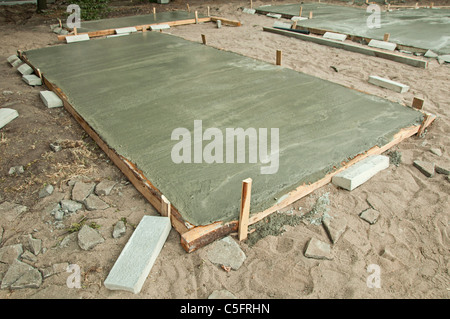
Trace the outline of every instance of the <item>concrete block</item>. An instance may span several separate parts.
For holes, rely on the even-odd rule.
[[[213,243],[208,249],[208,259],[213,263],[230,267],[234,270],[238,270],[246,259],[246,256],[234,239],[228,236],[220,240]]]
[[[220,29],[222,25],[222,21],[221,20],[217,20],[216,22],[218,30],[219,29]]]
[[[383,49],[393,51],[396,49],[397,44],[385,41],[381,41],[373,39],[369,42],[368,46]]]
[[[435,164],[433,163],[423,161],[415,160],[413,163],[414,166],[426,176],[428,177],[432,177],[434,176],[435,168]]]
[[[407,85],[387,79],[376,76],[371,75],[369,78],[368,82],[375,85],[385,88],[386,88],[399,93],[403,93],[408,91],[410,87]]]
[[[20,115],[18,113],[16,110],[8,108],[1,108],[0,111],[0,129],[4,127],[5,125],[9,123]]]
[[[345,231],[347,227],[347,221],[344,217],[336,218],[324,217],[322,223],[329,237],[333,244],[337,243],[338,240]]]
[[[446,175],[450,175],[450,166],[446,166],[438,164],[436,166],[435,164],[435,169],[436,173]]]
[[[360,214],[360,218],[366,221],[371,224],[375,224],[379,217],[380,213],[374,209],[370,208],[364,211]]]
[[[127,27],[123,28],[115,29],[116,34],[120,34],[129,33],[137,32],[137,29],[134,27]]]
[[[325,259],[332,260],[333,258],[332,254],[331,247],[330,245],[317,239],[313,237],[308,243],[305,252],[305,257],[317,259]]]
[[[33,73],[34,73],[33,67],[32,69],[28,64],[27,65],[26,63],[17,68],[17,70],[23,75],[29,75]]]
[[[278,21],[275,21],[275,23],[273,25],[274,28],[277,28],[290,29],[292,25],[290,24]]]
[[[19,59],[17,55],[12,55],[8,57],[7,60],[8,63],[11,63],[18,59]]]
[[[279,19],[283,16],[281,14],[269,13],[265,16],[273,18]]]
[[[171,1],[167,0],[157,0],[157,3],[160,4],[167,4]]]
[[[37,76],[33,74],[28,74],[30,75],[24,75],[22,76],[22,80],[26,83],[31,86],[41,86],[42,84],[42,79]]]
[[[353,165],[347,169],[333,176],[332,181],[333,184],[344,189],[351,191],[365,182],[382,170],[388,168],[389,164],[389,157],[382,155],[374,155],[368,157]]]
[[[69,43],[79,42],[84,41],[88,41],[90,39],[88,34],[82,34],[78,35],[66,36],[66,42]]]
[[[256,10],[255,9],[245,8],[243,10],[244,13],[251,14],[255,14],[256,12]]]
[[[308,20],[308,18],[306,17],[294,16],[290,19],[293,21],[297,21]]]
[[[61,107],[63,106],[63,102],[54,92],[50,91],[41,91],[40,94],[41,99],[45,105],[46,107],[50,108]]]
[[[22,65],[23,64],[22,60],[18,59],[13,62],[11,64],[12,67],[18,67]]]
[[[157,24],[159,25],[154,25],[150,26],[150,30],[155,31],[155,30],[159,30],[170,29],[170,26],[166,24]]]
[[[450,55],[441,55],[437,57],[440,62],[439,62],[440,64],[445,63],[450,63]]]
[[[139,293],[149,273],[166,240],[171,229],[170,217],[150,216],[144,216],[135,230],[119,256],[109,274],[104,282],[106,288],[113,290],[123,290],[132,292],[136,294]]]
[[[346,40],[347,36],[348,35],[336,33],[330,32],[325,32],[325,34],[323,36],[324,38],[333,40],[342,41]]]

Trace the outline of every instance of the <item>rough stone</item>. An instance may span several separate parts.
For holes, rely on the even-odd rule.
[[[429,177],[429,178],[434,176],[435,166],[435,164],[433,163],[417,160],[416,159],[413,163],[414,166],[421,172],[426,176]]]
[[[54,214],[54,216],[55,220],[59,221],[63,220],[64,216],[64,212],[60,210],[57,210]]]
[[[5,246],[1,248],[0,249],[0,262],[8,264],[11,264],[20,257],[23,252],[23,249],[22,244],[16,244],[14,245]]]
[[[13,221],[15,219],[23,213],[27,211],[29,209],[25,206],[6,201],[1,204],[0,205],[0,217],[4,217],[9,222]]]
[[[13,175],[15,174],[19,175],[23,173],[24,173],[24,169],[23,166],[13,166],[15,167],[11,167],[8,173],[9,175]]]
[[[237,299],[234,294],[233,294],[227,290],[215,290],[214,292],[209,295],[208,299]]]
[[[365,210],[360,214],[360,218],[361,218],[371,224],[375,224],[378,219],[379,215],[379,212],[374,209],[370,208],[366,210]]]
[[[54,152],[58,152],[61,151],[62,147],[56,143],[50,143],[49,145],[51,150]]]
[[[424,55],[424,57],[431,58],[437,58],[438,56],[438,54],[437,54],[431,50],[428,50]]]
[[[58,32],[60,33],[58,34],[65,35],[69,34],[69,31],[64,29],[62,29]]]
[[[47,266],[49,267],[46,267],[38,270],[40,271],[42,276],[44,279],[49,277],[54,274],[53,272],[53,268],[51,266]]]
[[[441,64],[445,62],[448,63],[450,63],[450,55],[440,55],[439,57],[438,55],[438,60],[441,60],[442,61]]]
[[[437,148],[432,148],[431,147],[430,152],[440,157],[441,155],[442,157],[442,153],[441,149]]]
[[[61,107],[63,106],[63,102],[54,92],[50,91],[41,91],[40,93],[40,97],[46,107],[50,108]]]
[[[99,196],[108,196],[111,192],[114,187],[117,183],[118,182],[108,180],[104,180],[97,184],[95,188],[95,194]]]
[[[84,225],[80,230],[78,233],[78,243],[81,249],[85,250],[89,250],[96,246],[97,245],[104,242],[104,238],[94,229],[88,226],[89,225]]]
[[[19,114],[16,110],[8,108],[1,108],[0,111],[0,129],[2,128],[13,120],[19,116]],[[3,93],[4,94],[5,90]]]
[[[104,210],[110,207],[109,206],[109,205],[102,200],[97,196],[94,194],[90,194],[83,203],[85,204],[87,210],[91,211],[94,210]]]
[[[331,247],[330,245],[317,239],[313,237],[308,243],[305,252],[305,257],[317,259],[323,259],[332,260],[333,258],[332,254]]]
[[[234,239],[228,236],[220,240],[213,243],[210,248],[208,252],[208,259],[213,263],[222,265],[230,267],[234,270],[239,269],[245,260],[246,256]]]
[[[37,288],[41,285],[42,281],[42,277],[39,271],[35,268],[21,261],[15,260],[10,266],[7,271],[4,277],[1,284],[1,289],[9,288],[13,289],[28,288]]]
[[[95,187],[95,183],[85,183],[81,181],[77,181],[74,185],[73,189],[72,190],[72,200],[82,203],[86,200],[86,199],[93,191]]]
[[[126,230],[126,227],[125,223],[121,220],[117,222],[114,227],[112,236],[114,237],[112,238],[118,238],[125,234]]]
[[[37,257],[31,252],[27,250],[21,255],[22,262],[23,261],[28,261],[33,263],[37,261]]]
[[[340,237],[345,231],[347,227],[347,220],[343,217],[338,217],[340,218],[335,217],[333,218],[325,217],[322,221],[324,227],[329,237],[333,244],[337,243]]]
[[[37,76],[33,74],[28,74],[30,75],[23,75],[22,80],[27,84],[31,86],[41,86],[42,84],[42,79]]]
[[[23,75],[29,75],[33,73],[34,72],[33,68],[31,68],[28,64],[25,64],[21,65],[21,66],[17,68],[17,71]]]
[[[48,184],[41,189],[39,193],[39,198],[43,198],[48,196],[52,194],[54,190],[54,187],[50,184]]]
[[[31,234],[29,234],[28,239],[28,243],[30,247],[31,251],[34,255],[38,255],[41,251],[42,247],[42,240],[33,238]]]
[[[81,203],[71,200],[62,200],[60,203],[62,212],[66,212],[73,213],[83,208],[83,206]]]
[[[450,175],[450,169],[449,167],[445,167],[439,164],[437,164],[436,166],[435,164],[435,169],[436,173],[446,175]]]

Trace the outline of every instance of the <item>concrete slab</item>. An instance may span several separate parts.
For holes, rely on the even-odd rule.
[[[21,65],[21,66],[17,68],[17,71],[23,75],[28,75],[34,73],[33,67],[32,69],[28,64],[25,64]]]
[[[139,293],[152,267],[164,244],[171,229],[170,219],[168,217],[150,216],[144,216],[140,222],[122,251],[104,282],[105,287],[112,290],[123,290],[132,292],[136,294]]]
[[[52,91],[41,91],[40,94],[41,99],[45,105],[45,106],[49,108],[62,107],[63,105],[63,103],[61,99]]]
[[[0,129],[2,128],[20,115],[18,113],[16,110],[8,108],[0,108]]]
[[[408,91],[410,87],[407,85],[394,81],[384,78],[377,76],[370,75],[368,82],[375,85],[392,90],[393,91],[400,93],[404,93]]]
[[[367,181],[379,172],[389,167],[389,157],[382,155],[373,155],[375,156],[370,156],[363,160],[351,166],[347,169],[335,175],[332,179],[332,183],[337,186],[350,191],[361,185]]]
[[[79,42],[91,40],[90,39],[88,34],[79,34],[81,35],[77,35],[67,36],[65,38],[67,43],[70,43]]]
[[[42,79],[37,76],[33,74],[28,74],[30,75],[24,75],[22,76],[22,80],[26,83],[31,86],[41,86],[42,84]]]
[[[386,50],[393,51],[396,49],[397,45],[396,43],[389,42],[372,39],[368,44],[368,46],[382,49]]]
[[[336,33],[330,32],[326,32],[323,36],[324,38],[339,41],[345,41],[347,37],[347,35],[343,34]]]

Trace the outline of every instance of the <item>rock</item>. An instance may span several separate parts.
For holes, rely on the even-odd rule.
[[[40,271],[42,276],[44,279],[49,277],[55,273],[53,273],[53,269],[50,265],[49,267],[46,267],[39,270]]]
[[[31,251],[34,255],[38,255],[41,251],[42,247],[42,240],[33,238],[31,234],[29,234],[28,239],[28,243],[30,247]]]
[[[27,250],[21,255],[21,259],[24,261],[29,261],[33,263],[37,261],[37,257],[31,252]]]
[[[440,174],[449,175],[450,175],[450,169],[449,167],[445,167],[439,164],[437,164],[436,166],[435,164],[435,169],[436,173]]]
[[[442,151],[438,148],[432,148],[431,147],[430,152],[440,157],[441,155],[442,157]]]
[[[10,266],[7,271],[2,281],[1,285],[1,289],[9,288],[13,289],[28,288],[37,288],[41,285],[42,281],[42,277],[40,272],[35,268],[27,264],[17,260],[15,260]]]
[[[56,143],[50,143],[49,145],[51,150],[54,152],[58,152],[61,151],[62,147]]]
[[[64,216],[64,212],[60,210],[59,210],[55,212],[54,215],[55,220],[59,221],[63,220]]]
[[[305,252],[305,257],[317,259],[325,259],[332,260],[333,258],[330,245],[319,240],[313,237],[308,243]]]
[[[112,238],[118,238],[125,234],[126,230],[126,227],[125,223],[121,220],[117,222],[114,227],[112,236],[114,237]]]
[[[322,222],[325,229],[329,237],[333,244],[335,244],[343,233],[344,233],[347,227],[347,221],[344,217],[338,218],[333,218],[325,217],[327,218],[323,218]]]
[[[438,54],[437,54],[431,50],[428,50],[424,55],[424,57],[431,58],[437,58],[438,56]]]
[[[114,187],[114,186],[118,183],[114,181],[104,180],[97,184],[95,188],[95,194],[99,196],[108,196],[111,192]]]
[[[25,206],[13,203],[6,201],[1,204],[0,205],[0,217],[5,217],[5,219],[9,222],[13,221],[15,219],[28,210],[29,209]]]
[[[232,293],[227,290],[216,290],[207,298],[210,299],[237,299]]]
[[[13,93],[13,91],[5,90],[1,93],[5,96],[10,95],[14,94]]]
[[[450,55],[440,55],[439,57],[438,55],[438,60],[443,61],[439,63],[441,63],[441,64],[445,62],[448,63],[450,63]]]
[[[60,203],[62,212],[66,212],[73,213],[83,208],[82,204],[72,200],[62,200]]]
[[[0,249],[0,262],[8,264],[11,264],[20,257],[23,252],[23,249],[22,244],[16,244],[14,245],[5,246],[1,248]]]
[[[78,243],[81,249],[85,250],[89,250],[96,246],[104,241],[103,237],[94,229],[86,225],[84,225],[80,230],[78,233]]]
[[[364,211],[360,214],[360,218],[361,218],[371,224],[373,224],[377,221],[379,216],[379,212],[374,209],[370,208]]]
[[[41,189],[39,193],[39,198],[43,198],[48,196],[52,194],[54,190],[54,188],[51,184],[47,184],[49,185],[43,186],[45,187]]]
[[[109,205],[107,204],[94,194],[92,194],[88,196],[84,202],[86,209],[91,211],[94,210],[103,210],[109,208]]]
[[[82,203],[93,191],[95,187],[95,183],[85,183],[81,181],[77,181],[74,185],[74,186],[72,190],[72,200]]]
[[[72,233],[64,237],[62,241],[60,242],[59,247],[62,248],[68,247],[72,240],[76,240],[75,239],[77,235],[76,233]]]
[[[413,163],[414,166],[426,176],[429,177],[429,178],[434,176],[435,166],[435,164],[433,163],[423,161],[415,160]]]
[[[63,273],[61,272],[66,272],[69,265],[67,262],[62,262],[64,263],[59,263],[53,264],[52,269],[52,273],[54,274]]]
[[[13,175],[15,174],[19,175],[23,173],[24,173],[24,169],[23,166],[13,166],[15,167],[11,167],[8,173],[9,175]]]
[[[31,75],[24,75],[22,78],[23,81],[27,84],[31,86],[41,86],[42,84],[42,79],[37,76],[33,74],[29,74]]]
[[[234,239],[228,236],[220,240],[213,243],[210,248],[208,252],[208,259],[213,263],[228,266],[235,270],[239,269],[245,260],[246,256]]]

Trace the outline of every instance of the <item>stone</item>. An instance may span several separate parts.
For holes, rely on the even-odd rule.
[[[369,78],[368,82],[375,85],[385,88],[389,89],[398,93],[403,93],[407,92],[410,88],[409,86],[401,83],[384,78],[376,76],[371,75]]]
[[[52,273],[55,274],[66,272],[69,265],[67,262],[62,262],[64,263],[57,263],[52,265]]]
[[[441,149],[437,148],[432,148],[431,147],[430,152],[440,157],[441,155],[442,157],[442,153]]]
[[[61,107],[63,106],[63,102],[54,92],[50,91],[41,91],[40,93],[40,97],[44,104],[47,108],[52,108]]]
[[[11,222],[22,214],[28,210],[29,209],[25,206],[6,201],[1,204],[0,205],[0,217],[4,217],[8,222]]]
[[[33,74],[28,74],[30,75],[24,75],[22,76],[22,80],[27,84],[31,86],[41,86],[42,84],[42,79],[37,76]]]
[[[35,255],[37,255],[41,252],[42,246],[42,240],[33,238],[31,234],[29,234],[28,239],[28,243],[32,253]]]
[[[34,73],[33,67],[32,69],[28,64],[24,63],[24,64],[17,68],[17,71],[23,75],[29,75],[33,73]]]
[[[60,210],[57,210],[54,214],[54,216],[55,220],[59,221],[63,220],[64,216],[64,212]]]
[[[16,110],[8,108],[1,108],[0,111],[0,129],[2,128],[13,120],[19,116],[19,114]]]
[[[59,32],[60,35],[68,35],[69,33],[69,31],[64,29],[61,29]]]
[[[326,217],[322,219],[322,223],[330,239],[333,244],[336,244],[339,239],[341,236],[345,231],[347,227],[347,220],[343,217],[336,218],[338,217],[336,217],[332,218]]]
[[[39,193],[39,198],[43,198],[48,196],[52,194],[54,190],[54,187],[50,184],[48,184],[41,189]]]
[[[209,295],[208,299],[238,299],[232,293],[227,290],[215,290],[214,292]]]
[[[42,281],[42,276],[40,272],[35,268],[21,261],[15,260],[9,267],[2,281],[0,289],[10,288],[12,289],[31,288],[37,288],[41,285]]]
[[[90,227],[87,225],[83,225],[83,226],[78,233],[78,243],[81,249],[85,250],[89,250],[98,245],[99,244],[104,242],[104,238],[94,229]]]
[[[66,212],[73,213],[83,208],[83,205],[80,203],[75,201],[69,200],[62,200],[60,203],[62,212]]]
[[[76,201],[81,203],[85,201],[88,196],[93,192],[95,187],[95,183],[86,183],[81,181],[77,181],[74,185],[74,186],[72,190],[72,200]]]
[[[308,20],[308,19],[307,17],[293,16],[291,19],[291,21],[297,21]]]
[[[383,49],[393,51],[396,49],[397,45],[396,43],[393,43],[385,41],[381,41],[373,39],[368,43],[368,46]]]
[[[345,170],[335,175],[332,179],[332,183],[337,186],[350,191],[354,189],[364,183],[375,175],[379,172],[389,167],[389,157],[384,155],[372,155],[351,166]]]
[[[27,250],[21,255],[22,262],[23,261],[28,261],[33,263],[37,261],[37,257],[31,252]]]
[[[13,166],[15,167],[11,167],[8,173],[9,175],[13,175],[15,174],[19,175],[23,173],[24,173],[24,169],[23,166]]]
[[[159,30],[170,29],[170,26],[166,24],[157,24],[159,25],[154,25],[150,26],[150,30],[155,31],[155,30]]]
[[[435,169],[436,173],[446,175],[450,175],[450,169],[449,167],[445,167],[439,164],[437,164],[436,166],[435,164]]]
[[[234,270],[238,270],[246,259],[246,256],[234,239],[229,236],[213,243],[208,251],[208,259],[213,263],[225,266],[230,267]]]
[[[331,247],[330,245],[317,239],[313,237],[308,243],[305,252],[305,257],[317,259],[323,259],[332,260],[333,258],[332,254]]]
[[[248,8],[243,8],[243,13],[251,14],[255,14],[256,13],[256,9]]]
[[[115,29],[116,34],[125,34],[130,33],[137,32],[137,29],[134,27],[124,27],[126,28],[121,28]]]
[[[324,38],[339,41],[344,41],[346,40],[347,36],[346,34],[342,34],[330,32],[325,32],[323,36]]]
[[[121,220],[114,225],[114,227],[112,237],[114,238],[118,238],[122,236],[126,233],[126,227],[125,223]]]
[[[222,25],[222,21],[221,20],[217,20],[216,23],[218,29],[220,29]]]
[[[61,151],[62,147],[56,143],[53,143],[49,144],[50,148],[53,152],[57,152]]]
[[[416,159],[413,163],[414,166],[421,172],[426,176],[430,178],[434,176],[435,168],[435,164],[433,163],[417,160]]]
[[[1,244],[3,237],[4,230],[3,227],[0,226],[0,244]]]
[[[53,32],[57,34],[61,34],[60,33],[62,30],[62,28],[58,26],[52,29]]]
[[[87,34],[79,34],[81,35],[76,35],[66,36],[65,38],[67,43],[72,43],[86,41],[90,40],[89,35]]]
[[[108,180],[104,180],[97,184],[95,188],[95,194],[99,196],[108,196],[117,183],[118,182]]]
[[[438,56],[438,54],[437,54],[431,50],[428,50],[424,55],[424,57],[431,58],[437,58]]]
[[[139,293],[148,275],[166,240],[171,229],[170,217],[152,216],[145,215],[142,219],[135,230],[119,256],[109,274],[104,282],[105,288],[113,290],[123,290],[132,292],[136,294]]]
[[[47,266],[49,267],[46,267],[38,270],[40,271],[43,278],[44,279],[49,277],[54,274],[53,272],[53,268],[51,266]]]
[[[5,90],[1,93],[5,96],[10,95],[12,95],[14,92],[13,91]]]
[[[0,262],[2,263],[11,264],[21,256],[23,252],[23,249],[22,244],[17,244],[13,245],[3,246],[0,250]]]
[[[360,214],[360,218],[364,220],[370,224],[375,224],[380,214],[378,211],[372,208],[370,208],[365,210]]]
[[[104,210],[110,207],[109,206],[109,205],[102,200],[97,196],[95,194],[91,194],[85,199],[83,203],[85,204],[87,210],[91,211],[94,210]]]

